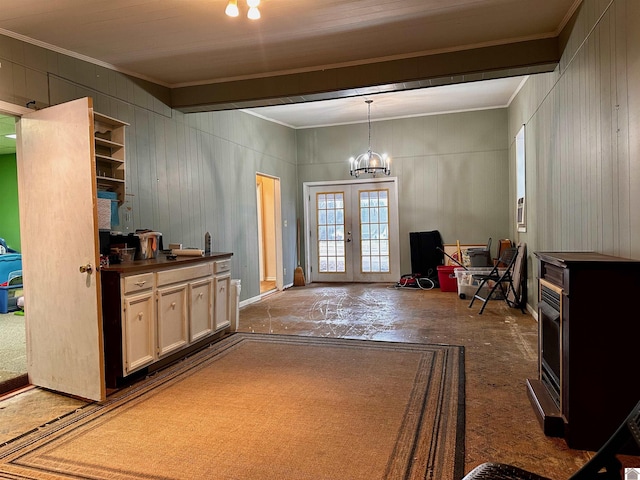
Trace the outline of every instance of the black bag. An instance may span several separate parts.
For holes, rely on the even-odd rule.
[[[444,264],[443,242],[439,231],[435,230],[434,231],[416,232],[410,232],[410,245],[412,274],[427,278],[434,282],[435,286],[439,287],[437,267]]]

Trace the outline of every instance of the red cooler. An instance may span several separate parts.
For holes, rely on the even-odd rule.
[[[437,266],[438,276],[441,291],[446,292],[457,292],[457,280],[454,269],[457,267],[454,265],[452,266]]]

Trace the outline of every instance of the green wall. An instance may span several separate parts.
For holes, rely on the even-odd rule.
[[[5,239],[7,246],[15,250],[20,251],[20,238],[19,217],[16,157],[14,153],[9,155],[0,155],[0,192],[2,192],[0,199],[0,237]]]

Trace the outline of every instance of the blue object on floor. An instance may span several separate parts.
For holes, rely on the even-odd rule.
[[[22,280],[14,280],[19,276],[21,277],[22,264],[21,259],[21,254],[16,253],[0,254],[0,313],[6,313],[17,309],[17,298],[22,295]],[[10,284],[12,279],[14,284]]]

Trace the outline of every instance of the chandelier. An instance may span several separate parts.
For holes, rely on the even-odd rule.
[[[366,100],[365,102],[368,106],[368,120],[369,146],[367,151],[355,157],[351,157],[349,160],[350,164],[350,174],[357,178],[362,173],[372,173],[374,178],[379,173],[383,173],[386,175],[390,175],[390,159],[386,153],[382,154],[372,151],[371,144],[371,104],[374,100]]]
[[[247,4],[249,8],[247,15],[249,19],[255,20],[259,19],[261,15],[258,6],[260,4],[260,0],[246,0]],[[227,6],[225,10],[226,15],[233,17],[237,17],[239,15],[238,0],[229,0]]]

